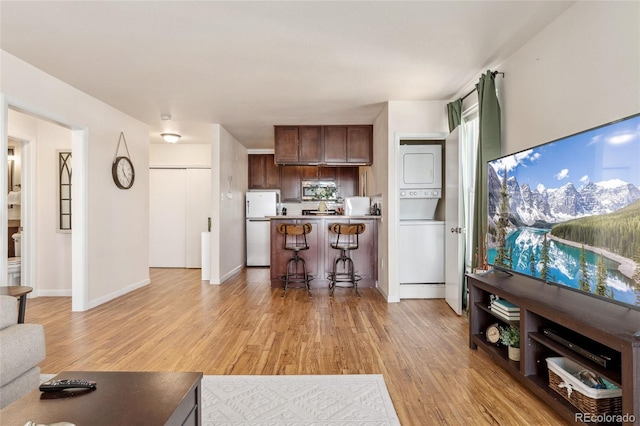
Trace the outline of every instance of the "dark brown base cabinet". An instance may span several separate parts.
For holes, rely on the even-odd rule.
[[[281,223],[293,223],[300,224],[309,222],[312,226],[312,232],[307,235],[307,241],[310,248],[299,253],[305,260],[307,273],[313,275],[314,279],[310,283],[311,288],[328,288],[329,282],[327,276],[332,270],[334,261],[340,254],[339,250],[333,249],[331,244],[335,236],[329,232],[328,228],[331,223],[364,223],[366,227],[365,232],[359,237],[359,249],[350,252],[354,262],[357,274],[362,277],[358,284],[359,288],[375,287],[377,279],[377,219],[366,219],[350,218],[342,216],[334,216],[314,217],[309,218],[271,219],[271,287],[283,287],[283,281],[279,278],[286,273],[287,261],[293,256],[293,252],[282,248],[283,236],[277,232],[277,226]]]
[[[495,362],[500,365],[570,422],[583,423],[580,419],[585,419],[574,406],[550,388],[546,358],[562,356],[597,374],[607,378],[622,388],[622,422],[626,425],[640,425],[640,312],[564,288],[519,275],[511,275],[497,271],[481,275],[468,275],[469,301],[469,346],[473,349],[479,347],[486,351]],[[606,369],[587,358],[547,337],[542,330],[553,327],[567,329],[607,347],[613,354],[621,356],[620,366]],[[521,360],[517,362],[508,359],[506,347],[493,345],[486,340],[485,331],[493,323],[518,326],[520,333]],[[503,320],[489,309],[491,294],[520,306],[520,322],[510,322]]]

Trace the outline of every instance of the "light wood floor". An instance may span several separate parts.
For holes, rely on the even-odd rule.
[[[200,280],[200,270],[152,269],[150,285],[86,312],[72,314],[70,298],[44,297],[28,299],[26,321],[44,324],[47,344],[47,358],[41,363],[42,373],[56,373],[64,370],[199,371],[209,375],[352,374],[383,374],[402,425],[527,425],[562,425],[566,423],[535,396],[489,359],[485,352],[468,349],[468,323],[465,318],[456,316],[442,300],[406,300],[388,305],[375,289],[361,289],[362,297],[358,298],[348,289],[337,289],[333,300],[325,289],[314,289],[312,299],[301,289],[290,290],[284,299],[280,298],[281,291],[270,288],[268,268],[248,268],[221,286],[214,286]]]

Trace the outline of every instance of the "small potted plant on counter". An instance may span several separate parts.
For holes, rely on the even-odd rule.
[[[501,327],[500,332],[500,340],[503,345],[508,346],[508,356],[510,360],[516,361],[520,361],[520,333],[518,328],[513,326],[507,327]]]
[[[318,211],[323,212],[327,210],[326,201],[336,201],[336,194],[339,188],[335,187],[321,187],[315,186],[315,198],[321,201],[320,202],[318,207]]]

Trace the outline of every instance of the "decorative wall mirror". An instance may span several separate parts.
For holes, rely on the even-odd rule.
[[[72,207],[71,209],[72,164],[72,153],[69,151],[58,151],[58,198],[59,202],[58,207],[58,227],[59,231],[70,231],[71,227]]]

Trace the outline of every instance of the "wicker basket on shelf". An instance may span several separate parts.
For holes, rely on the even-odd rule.
[[[559,394],[568,401],[575,407],[583,413],[587,413],[594,416],[601,415],[619,415],[622,411],[622,389],[597,389],[591,388],[574,376],[574,375],[584,368],[563,357],[552,357],[546,359],[548,368],[549,380],[549,387]]]

